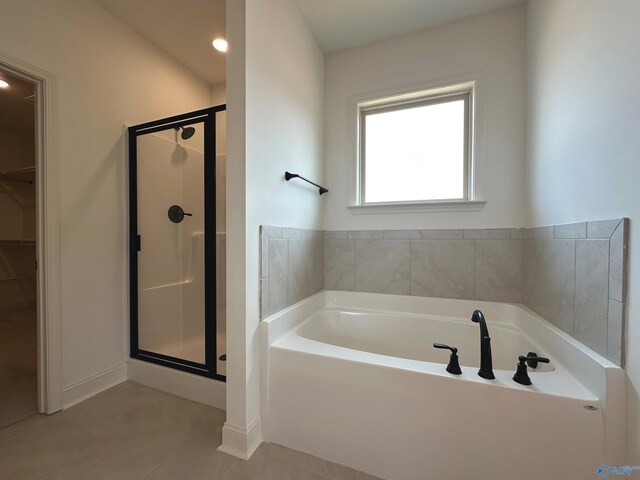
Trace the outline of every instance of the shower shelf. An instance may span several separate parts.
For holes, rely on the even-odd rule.
[[[12,245],[31,246],[35,246],[36,244],[36,240],[28,239],[0,239],[0,245]]]
[[[35,175],[36,171],[35,167],[28,167],[19,169],[4,171],[0,171],[0,179],[22,183],[33,184],[35,180]]]

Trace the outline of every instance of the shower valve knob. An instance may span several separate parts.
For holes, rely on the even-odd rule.
[[[184,219],[185,216],[192,216],[192,214],[184,212],[183,208],[178,205],[172,205],[168,210],[168,217],[172,223],[181,223]]]

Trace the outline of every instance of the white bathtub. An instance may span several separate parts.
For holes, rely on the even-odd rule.
[[[472,480],[596,479],[596,469],[601,463],[624,464],[624,371],[522,306],[496,303],[345,292],[321,292],[263,321],[262,420],[265,439],[391,480]],[[469,320],[475,308],[484,311],[491,337],[495,381],[478,377],[480,328]],[[521,386],[512,380],[518,357],[532,351],[551,359],[551,363],[529,371],[533,386]],[[450,352],[432,348],[434,341],[458,347],[463,375],[452,376],[445,371]]]

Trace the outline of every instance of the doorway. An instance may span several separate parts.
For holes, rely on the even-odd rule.
[[[219,284],[225,282],[219,278],[220,250],[216,226],[216,115],[225,111],[225,105],[210,108],[129,127],[130,303],[130,356],[136,359],[224,381],[224,343],[219,336]]]
[[[3,220],[0,226],[0,393],[0,429],[38,412],[38,321],[36,259],[37,255],[36,174],[36,84],[0,69],[0,209],[3,213]]]

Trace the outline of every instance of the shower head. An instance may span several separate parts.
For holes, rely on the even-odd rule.
[[[185,127],[183,126],[178,128],[183,129],[182,130],[181,137],[183,140],[187,140],[191,138],[195,133],[195,128],[193,127]],[[177,131],[179,129],[177,128],[176,128]]]

